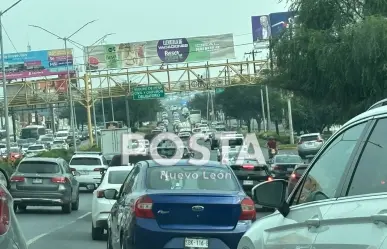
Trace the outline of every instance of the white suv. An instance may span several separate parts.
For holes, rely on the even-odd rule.
[[[100,182],[101,178],[101,172],[105,172],[108,167],[107,161],[101,152],[81,152],[79,153],[75,153],[72,157],[69,164],[72,171],[75,171],[75,177],[79,183],[80,187],[84,187],[90,190],[94,190]]]
[[[381,106],[370,110],[357,116],[349,121],[324,144],[287,199],[286,190],[288,183],[284,180],[276,180],[259,184],[253,188],[253,195],[256,202],[260,205],[278,209],[275,213],[256,221],[239,242],[238,249],[288,248],[387,248],[387,138],[387,106]]]

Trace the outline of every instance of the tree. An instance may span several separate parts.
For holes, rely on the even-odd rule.
[[[299,16],[295,25],[283,33],[281,37],[271,42],[276,66],[275,74],[270,80],[278,87],[293,91],[297,95],[302,96],[310,100],[309,104],[315,104],[328,110],[336,110],[340,115],[340,119],[347,119],[363,111],[373,103],[385,97],[387,92],[387,69],[386,65],[387,57],[387,34],[381,30],[387,30],[385,18],[387,7],[387,2],[383,0],[352,1],[348,0],[341,1],[333,0],[293,0],[291,9],[297,12]]]
[[[156,119],[157,112],[161,111],[160,101],[155,99],[150,100],[146,100],[136,101],[129,99],[129,111],[130,117],[131,127],[134,127],[136,123],[140,123],[144,121],[152,121]],[[125,97],[118,98],[113,98],[114,121],[121,121],[127,126],[127,114],[126,110]],[[105,99],[102,107],[101,102],[95,102],[96,114],[96,118],[100,123],[103,119],[103,113],[102,109],[104,107],[105,117],[106,121],[112,121],[113,119],[111,104],[110,99]],[[78,127],[87,123],[86,108],[79,103],[74,103],[75,110],[75,114]],[[70,114],[69,109],[65,107],[62,111],[59,116],[59,118],[68,118],[69,120]],[[93,110],[91,107],[91,113],[93,116]]]
[[[190,109],[200,110],[203,116],[204,115],[207,113],[207,106],[208,98],[208,94],[204,93],[199,93],[201,94],[196,94],[193,99],[190,100],[187,105]]]

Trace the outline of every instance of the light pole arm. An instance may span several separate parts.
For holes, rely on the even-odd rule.
[[[66,38],[69,39],[83,29],[90,24],[95,22],[96,21],[98,20],[94,20],[92,21],[91,21],[85,24],[69,36]]]
[[[35,25],[28,25],[31,27],[37,28],[42,30],[58,38],[58,39],[62,39],[63,41],[63,38],[56,34],[42,27]]]
[[[5,10],[4,11],[0,11],[0,16],[4,14],[10,10],[22,1],[23,0],[19,0],[13,4]]]

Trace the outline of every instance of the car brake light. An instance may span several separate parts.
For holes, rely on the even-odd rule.
[[[269,175],[268,180],[269,181],[273,181],[273,177],[270,177]]]
[[[151,219],[155,218],[153,213],[152,210],[153,203],[152,199],[148,196],[145,195],[137,199],[136,203],[135,204],[135,214],[137,218],[146,218]]]
[[[244,168],[242,169],[253,170],[254,169],[254,165],[248,164],[246,164],[242,166]]]
[[[100,168],[94,168],[94,171],[100,171],[102,169]]]
[[[315,141],[317,142],[323,142],[323,140],[319,139],[317,140]]]
[[[104,194],[104,190],[99,190],[96,192],[97,196],[96,194],[97,198],[104,198],[105,197]]]
[[[10,222],[10,214],[9,205],[5,191],[0,188],[0,236],[5,234],[8,231]]]
[[[53,177],[52,179],[51,177],[51,182],[56,183],[64,183],[68,182],[68,179],[65,177]]]
[[[25,177],[21,176],[12,176],[10,180],[12,182],[24,182],[25,181]]]
[[[291,178],[295,179],[297,177],[296,174],[292,173],[294,174],[291,174]]]
[[[256,211],[254,202],[250,198],[246,198],[242,200],[241,205],[241,214],[239,218],[239,220],[255,220],[256,218]]]
[[[281,168],[277,165],[273,165],[271,166],[272,170],[278,170]]]
[[[70,168],[70,169],[72,172],[77,170],[74,168]]]

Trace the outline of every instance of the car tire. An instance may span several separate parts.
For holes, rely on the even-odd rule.
[[[79,194],[78,194],[75,202],[73,203],[72,204],[72,210],[75,211],[79,210]]]
[[[101,240],[103,239],[104,229],[99,227],[94,227],[93,222],[92,224],[91,235],[93,240]]]
[[[68,214],[70,214],[72,210],[72,203],[70,202],[67,204],[62,205],[62,212]]]

